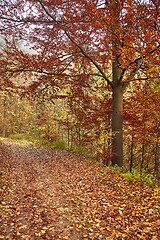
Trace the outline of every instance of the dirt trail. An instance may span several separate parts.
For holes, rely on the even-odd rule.
[[[31,144],[22,146],[9,142],[0,143],[0,161],[3,174],[2,178],[4,185],[2,189],[1,218],[2,221],[0,239],[19,240],[23,239],[27,240],[50,239],[56,240],[60,239],[79,240],[84,239],[103,240],[126,239],[130,240],[139,239],[158,240],[160,236],[158,234],[158,193],[154,190],[143,185],[139,184],[137,186],[124,180],[116,174],[106,169],[103,165],[97,164],[82,157],[71,153],[65,150],[52,150],[42,147],[37,147]]]

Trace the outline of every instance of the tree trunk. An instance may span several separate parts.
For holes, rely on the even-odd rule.
[[[112,100],[112,135],[113,133],[112,140],[112,151],[113,155],[112,160],[112,165],[116,165],[116,164],[121,167],[122,165],[123,167],[123,131],[122,127],[123,123],[122,115],[123,109],[123,89],[122,84],[120,80],[121,74],[121,70],[118,66],[118,63],[115,59],[112,64],[112,78],[113,83]]]
[[[133,163],[134,149],[134,138],[132,134],[131,146],[130,153],[130,162],[129,171],[132,172],[133,167]]]
[[[6,124],[7,108],[7,99],[6,95],[4,95],[3,106],[3,120],[2,133],[2,137],[6,137],[6,127],[7,129]]]

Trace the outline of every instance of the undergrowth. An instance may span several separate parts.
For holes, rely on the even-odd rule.
[[[129,171],[124,171],[124,169],[116,165],[112,168],[112,169],[117,172],[124,178],[129,181],[137,181],[135,180],[142,181],[144,183],[149,185],[152,186],[156,184],[156,178],[151,174],[145,172],[144,171],[142,175],[138,170],[133,168],[131,172]]]

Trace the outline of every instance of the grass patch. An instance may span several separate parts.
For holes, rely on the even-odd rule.
[[[65,142],[66,141],[61,140],[55,141],[52,142],[44,139],[33,138],[35,137],[25,135],[23,134],[13,134],[8,137],[13,140],[14,140],[19,143],[21,144],[25,143],[29,142],[27,143],[32,143],[38,145],[46,146],[53,149],[63,149],[67,148],[67,146]]]
[[[26,140],[27,137],[25,135],[21,134],[11,134],[9,137],[10,139],[15,140]]]
[[[140,174],[140,172],[136,169],[132,169],[131,173],[130,171],[125,172],[124,169],[116,165],[113,168],[112,166],[112,170],[117,172],[124,178],[129,181],[135,181],[137,180],[142,182],[148,185],[152,186],[156,184],[156,178],[151,174],[146,173]]]
[[[9,140],[10,139],[16,143],[18,145],[24,145],[33,144],[35,140],[31,137],[23,134],[13,134],[9,136]],[[8,138],[5,139],[8,141]]]
[[[153,185],[155,185],[156,181],[156,179],[153,175],[149,174],[147,174],[143,176],[142,179],[143,182],[152,186]]]
[[[85,147],[80,145],[81,146],[75,146],[72,148],[71,149],[72,152],[78,154],[83,155],[87,157],[89,157],[90,153],[89,152]]]
[[[61,140],[53,142],[53,148],[60,149],[66,149],[66,145],[65,141]]]
[[[39,140],[40,139],[36,140],[35,139],[34,143],[40,145],[48,147],[54,149],[65,149],[66,148],[66,144],[65,141],[61,140],[57,141],[53,141],[53,142],[41,139]]]
[[[124,178],[129,181],[133,181],[134,180],[134,176],[133,176],[132,172],[128,172],[124,173],[119,174]]]
[[[43,145],[53,149],[65,149],[66,148],[66,144],[65,141],[62,140],[56,141],[51,142],[46,140],[39,140],[36,142],[40,145]]]

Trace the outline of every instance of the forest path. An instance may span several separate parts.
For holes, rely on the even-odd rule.
[[[7,141],[0,143],[0,166],[2,170],[2,176],[3,185],[1,191],[2,195],[1,210],[1,230],[0,239],[19,240],[23,239],[27,240],[50,239],[61,240],[65,239],[74,240],[88,239],[97,240],[101,239],[106,240],[125,239],[132,240],[141,239],[156,240],[160,239],[159,233],[158,204],[158,192],[140,183],[131,183],[123,179],[116,173],[102,165],[78,155],[69,152],[65,150],[51,150],[47,148],[35,146],[31,144],[20,145]]]

